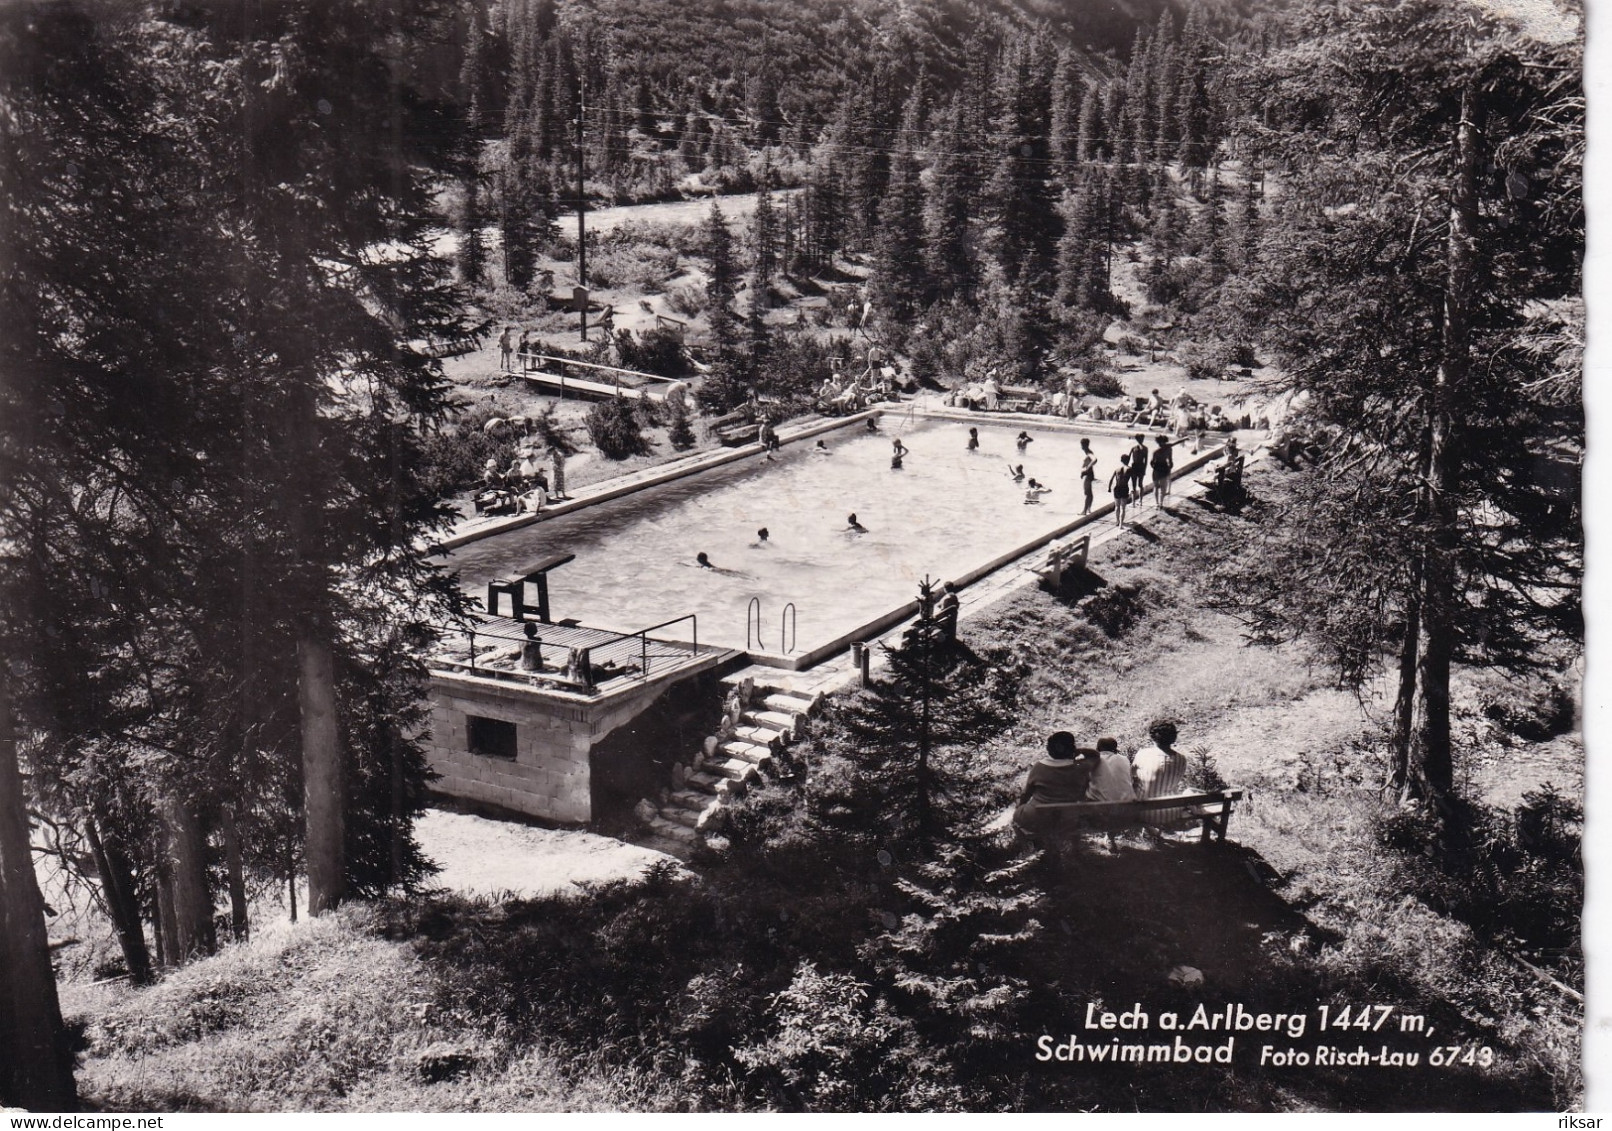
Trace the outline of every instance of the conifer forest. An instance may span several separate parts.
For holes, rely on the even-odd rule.
[[[35,1111],[1584,1111],[1583,398],[1584,12],[1564,0],[1146,0],[17,0],[0,6],[0,1106]],[[1142,770],[1107,814],[1044,836],[1012,821],[1057,757],[1049,733],[1115,737],[1122,765],[1174,757],[1197,835],[1166,828]],[[862,552],[865,584],[912,567],[897,612],[854,631],[819,629],[808,587],[835,557]],[[730,536],[721,506],[769,483],[804,484]],[[879,509],[933,474],[933,505]],[[697,629],[642,629],[656,600]],[[1097,438],[1094,475],[1056,444]],[[846,529],[795,531],[821,505]]]

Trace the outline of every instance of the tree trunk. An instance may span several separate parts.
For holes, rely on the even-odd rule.
[[[306,831],[305,852],[309,889],[306,908],[311,916],[333,909],[344,896],[343,811],[343,785],[332,654],[327,643],[307,635],[298,642],[304,797]]]
[[[28,818],[4,673],[0,673],[0,933],[0,998],[0,1090],[0,1102],[33,1110],[69,1111],[77,1108],[77,1093],[62,1021],[44,919],[44,906],[34,870]]]
[[[1457,133],[1455,173],[1452,179],[1441,358],[1432,393],[1430,440],[1423,488],[1427,518],[1426,547],[1422,563],[1423,594],[1418,684],[1410,762],[1412,792],[1438,805],[1453,788],[1449,682],[1455,642],[1459,576],[1456,558],[1459,542],[1458,519],[1453,495],[1457,446],[1455,417],[1470,363],[1470,319],[1474,285],[1479,145],[1475,122],[1477,94],[1470,81],[1462,91],[1462,113]]]
[[[1390,785],[1400,800],[1407,798],[1411,779],[1410,762],[1417,683],[1421,623],[1419,578],[1411,590],[1406,607],[1404,637],[1401,646],[1398,670],[1398,685],[1395,706],[1395,720],[1392,738],[1392,770]]]
[[[220,808],[220,825],[225,852],[231,910],[232,934],[236,941],[244,941],[249,938],[250,930],[241,847],[233,809],[227,804]]]
[[[155,884],[159,960],[166,969],[180,966],[184,960],[179,941],[179,932],[175,907],[174,886],[171,871],[171,863],[164,852],[163,859],[159,862]]]
[[[216,952],[216,940],[213,922],[214,907],[208,883],[205,858],[205,840],[191,806],[170,793],[159,800],[159,814],[163,829],[168,868],[170,903],[174,924],[174,948],[169,954],[170,962],[176,965]]]
[[[102,886],[104,899],[128,969],[131,984],[138,986],[152,982],[151,958],[146,943],[131,863],[116,841],[104,839],[93,815],[85,820],[85,829]]]

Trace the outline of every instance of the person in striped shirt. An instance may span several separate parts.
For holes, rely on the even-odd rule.
[[[1132,761],[1137,800],[1148,800],[1190,792],[1185,780],[1188,759],[1173,747],[1179,736],[1177,722],[1160,718],[1151,724],[1148,731],[1153,744],[1137,751]],[[1182,826],[1189,815],[1187,809],[1157,809],[1146,816],[1146,823],[1168,828]]]

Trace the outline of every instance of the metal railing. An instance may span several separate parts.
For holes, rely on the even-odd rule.
[[[636,637],[640,640],[641,671],[644,678],[648,678],[652,658],[649,648],[651,642],[648,633],[688,620],[691,624],[691,639],[688,653],[675,653],[679,655],[699,655],[699,648],[697,634],[697,615],[691,613],[653,625],[632,634],[629,638]],[[653,641],[658,644],[667,644],[672,642],[662,641]]]
[[[623,679],[649,679],[656,662],[685,662],[702,654],[697,637],[697,616],[691,613],[630,633],[502,618],[484,620],[466,626],[462,644],[432,658],[431,666],[490,679],[527,683],[537,681],[586,694],[596,693],[596,684]],[[573,648],[587,651],[591,676],[585,679],[569,677],[561,667],[530,671],[519,666],[519,651],[531,640],[567,658]],[[687,620],[691,625],[690,641],[658,639],[649,634]],[[537,635],[529,639],[525,634],[527,624],[537,625]]]
[[[780,649],[782,653],[787,655],[795,650],[798,635],[797,612],[794,602],[788,602],[784,607],[781,614],[780,631]]]
[[[750,598],[746,608],[746,650],[750,649],[753,637],[756,647],[766,649],[762,635],[762,611],[760,597]]]

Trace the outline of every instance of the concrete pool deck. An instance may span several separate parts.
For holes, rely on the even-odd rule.
[[[1124,528],[1110,522],[1092,524],[1099,516],[1112,519],[1113,502],[1093,510],[1086,523],[1035,548],[1028,549],[959,589],[959,622],[968,621],[1023,587],[1038,583],[1049,558],[1090,535],[1089,553],[1138,527],[1148,526],[1147,520],[1158,513],[1157,508],[1136,508]],[[749,678],[758,685],[774,686],[802,695],[826,694],[851,685],[859,674],[848,650],[806,669],[786,672],[765,663],[753,663],[723,676],[723,682],[737,684]],[[1199,470],[1220,455],[1218,450],[1181,467],[1173,478],[1171,499],[1178,502],[1202,497],[1207,489],[1188,476],[1189,471]],[[893,646],[907,628],[915,623],[916,604],[914,600],[902,618],[861,638],[868,643],[882,642]],[[1248,465],[1260,464],[1265,456],[1263,444],[1245,435],[1240,441]],[[873,650],[872,668],[884,665],[878,648]]]
[[[994,538],[982,537],[977,523],[964,532],[974,545],[973,553],[952,558],[956,572],[946,571],[943,557],[934,560],[943,567],[940,571],[917,569],[924,562],[902,559],[899,555],[905,548],[897,538],[891,546],[873,540],[874,551],[892,572],[880,578],[876,590],[882,601],[864,587],[838,609],[838,615],[823,623],[823,613],[816,613],[818,628],[809,634],[802,650],[786,644],[774,649],[760,639],[748,640],[748,624],[745,637],[726,640],[727,646],[747,653],[751,662],[782,670],[805,670],[846,649],[852,642],[868,639],[912,617],[917,605],[908,594],[915,591],[917,577],[927,572],[936,582],[949,581],[963,589],[1036,551],[1088,529],[1098,529],[1103,517],[1112,513],[1112,503],[1103,502],[1088,515],[1078,515],[1071,507],[1045,525],[1017,523],[1017,528],[1003,527]],[[710,472],[717,475],[710,487],[719,493],[744,480],[734,480],[730,473],[716,474],[720,468],[735,468],[763,454],[759,444],[750,444],[731,449],[705,453],[607,481],[578,492],[578,497],[544,511],[541,515],[523,515],[484,523],[449,540],[444,549],[495,539],[499,545],[466,549],[472,558],[463,564],[468,578],[476,579],[479,571],[491,575],[513,563],[510,547],[530,544],[533,537],[564,540],[581,534],[595,539],[616,538],[613,523],[637,519],[615,519],[616,510],[567,518],[575,512],[607,501],[633,499],[630,507],[657,506],[653,503],[641,504],[635,498],[642,492],[650,492],[654,498],[700,498],[710,493],[692,478]],[[1122,443],[1136,430],[1133,426],[1113,426],[1099,430],[1081,422],[1023,414],[989,413],[961,410],[937,404],[938,397],[920,397],[909,401],[882,405],[848,417],[811,420],[783,431],[784,445],[798,456],[808,445],[798,442],[829,433],[851,434],[857,444],[863,440],[861,424],[880,417],[889,435],[910,435],[919,431],[938,436],[934,428],[953,429],[965,424],[977,424],[981,433],[998,435],[998,444],[1020,424],[1042,436],[1044,444],[1051,444],[1044,457],[1070,461],[1081,454],[1074,448],[1075,437],[1092,436],[1100,456],[1106,460],[1103,445]],[[624,584],[628,589],[609,588],[607,592],[632,594],[633,601],[600,605],[595,592],[591,611],[585,606],[577,610],[583,622],[595,627],[607,625],[618,627],[611,618],[630,606],[632,615],[626,617],[634,623],[665,619],[665,608],[632,606],[635,600],[642,606],[644,597],[676,593],[686,583],[680,578],[658,577],[658,584],[640,585],[640,575],[633,573],[624,578],[611,578],[609,585]],[[1175,470],[1175,478],[1181,481],[1218,456],[1223,449],[1218,445],[1185,460]],[[899,504],[920,508],[916,511],[900,510],[898,514],[922,515],[932,538],[937,527],[935,516],[921,500],[914,498]],[[552,534],[544,535],[541,527],[528,534],[516,534],[523,542],[509,543],[498,537],[539,523],[564,519]],[[889,581],[903,573],[910,574],[914,584],[890,586]],[[876,519],[872,524],[876,530],[892,531],[894,519],[886,514],[883,528]],[[800,600],[800,589],[783,594],[794,599],[783,607],[786,614],[794,609],[794,600]],[[688,480],[687,485],[674,488],[683,494],[668,496],[663,493],[677,480]],[[663,548],[653,560],[657,567],[671,560]],[[685,516],[682,520],[695,527],[706,516]],[[675,537],[682,528],[674,524],[659,528]],[[821,497],[825,484],[813,482],[814,499]],[[606,563],[606,569],[621,573],[619,559]],[[756,578],[732,569],[718,572],[741,575],[752,583]],[[797,559],[779,559],[796,567],[806,564]],[[720,493],[721,502],[710,504],[717,507],[732,507]],[[769,514],[749,516],[751,521],[765,521]],[[995,456],[1012,458],[1011,453],[998,449]],[[948,504],[957,497],[956,490],[944,497]],[[981,455],[991,455],[989,438]],[[600,583],[596,574],[589,581],[596,589]],[[712,592],[700,589],[704,599],[712,599]],[[703,621],[707,610],[702,605],[697,611]],[[976,476],[975,470],[963,470],[964,476]],[[719,561],[728,561],[720,551],[716,556]],[[793,464],[796,473],[806,466]],[[588,525],[578,528],[576,522],[585,521]],[[845,583],[860,585],[860,578]],[[625,514],[636,515],[640,512],[630,509]],[[957,466],[945,474],[956,475]],[[824,515],[813,515],[813,520],[822,520]],[[726,517],[730,512],[726,508],[719,512]],[[706,545],[701,549],[723,548]],[[589,590],[583,587],[584,601]],[[936,485],[944,489],[944,479]],[[835,592],[832,581],[828,592]],[[1187,438],[1177,443],[1192,443]],[[777,582],[778,574],[768,580]]]

